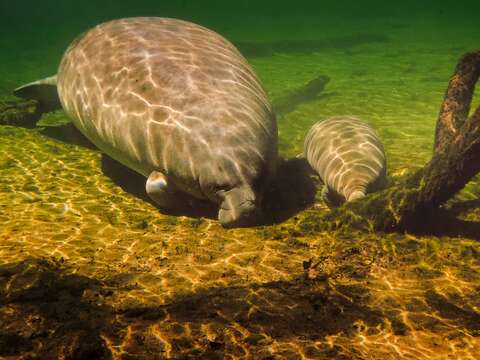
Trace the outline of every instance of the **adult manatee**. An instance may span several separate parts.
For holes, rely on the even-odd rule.
[[[257,77],[245,59],[231,43],[213,31],[192,23],[175,19],[148,17],[115,20],[101,24],[79,36],[68,48],[63,56],[56,76],[28,84],[16,90],[17,95],[26,98],[33,98],[50,105],[58,100],[77,128],[107,155],[145,176],[147,194],[163,208],[176,208],[180,206],[180,193],[211,201],[219,205],[218,219],[226,227],[249,225],[256,220],[264,189],[274,174],[277,157],[277,127],[270,103]]]

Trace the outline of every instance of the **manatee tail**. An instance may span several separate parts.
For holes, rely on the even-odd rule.
[[[17,88],[13,92],[14,95],[24,99],[30,99],[38,101],[40,108],[42,112],[48,112],[56,110],[62,108],[60,101],[57,90],[57,76],[55,75],[50,77],[26,84]]]

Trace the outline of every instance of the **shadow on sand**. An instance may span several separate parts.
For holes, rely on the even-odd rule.
[[[72,123],[67,123],[62,125],[54,126],[50,126],[40,127],[38,131],[41,134],[48,137],[65,143],[70,144],[81,146],[90,149],[95,150],[98,148],[92,143],[79,131],[75,127]]]
[[[446,236],[455,238],[456,237],[465,238],[480,241],[480,221],[469,221],[460,219],[457,217],[460,212],[465,212],[478,206],[478,200],[467,201],[456,203],[449,209],[444,209],[442,208],[437,210],[427,218],[425,216],[423,228],[416,232],[417,235],[431,235],[439,237]]]
[[[176,298],[169,304],[155,307],[131,306],[117,307],[109,302],[116,292],[129,291],[118,287],[111,287],[108,280],[101,281],[74,274],[62,264],[47,260],[30,258],[22,262],[0,266],[0,320],[4,325],[0,330],[0,356],[22,356],[31,355],[35,358],[110,359],[113,354],[109,346],[123,344],[123,352],[154,359],[153,354],[158,354],[160,359],[167,350],[172,357],[219,356],[229,353],[244,355],[244,346],[260,355],[272,340],[287,341],[320,339],[328,335],[353,331],[355,322],[360,319],[371,326],[381,324],[385,315],[381,310],[369,308],[370,295],[360,286],[338,286],[334,292],[330,290],[323,279],[300,279],[289,282],[279,281],[262,284],[255,283],[244,286],[213,288]],[[250,333],[238,343],[226,336],[239,325]],[[153,335],[151,329],[156,324],[163,335],[163,342]],[[400,319],[389,319],[403,331]],[[205,328],[218,329],[213,335],[206,334]]]
[[[263,204],[263,216],[257,225],[264,225],[282,222],[295,214],[311,205],[314,201],[317,188],[309,167],[305,159],[296,159],[281,160],[275,180],[271,183],[265,194]],[[139,174],[103,154],[102,159],[102,172],[125,191],[156,206],[146,193],[145,188],[145,178]],[[172,211],[158,208],[162,213],[170,215],[181,215],[195,218],[202,217],[217,219],[218,206],[210,202],[198,200],[188,196],[184,196],[179,202],[193,205]]]
[[[258,225],[264,225],[283,221],[312,204],[315,198],[316,186],[314,179],[311,175],[310,168],[303,159],[280,160],[277,176],[270,186],[265,195],[264,204],[264,216]],[[164,214],[177,216],[181,215],[196,218],[203,217],[213,219],[217,219],[218,206],[206,201],[201,201],[188,196],[181,197],[180,203],[188,203],[192,205],[174,210],[160,209],[147,194],[145,190],[146,179],[141,175],[102,153],[102,172],[126,192],[151,204],[156,207]],[[72,125],[68,123],[58,126],[48,126],[38,130],[41,134],[60,141],[85,147],[91,149],[98,149]]]
[[[301,104],[320,101],[335,95],[335,93],[330,93],[324,94],[323,92],[330,79],[328,76],[320,75],[297,89],[275,99],[272,105],[278,121],[281,121],[284,116],[293,111]]]
[[[122,358],[221,358],[228,355],[240,357],[266,358],[271,355],[271,343],[318,344],[304,349],[311,358],[336,358],[348,351],[355,352],[353,342],[361,323],[374,331],[388,327],[394,335],[409,336],[409,329],[402,320],[402,309],[387,303],[377,303],[363,283],[367,283],[369,271],[359,250],[347,249],[338,258],[337,270],[340,276],[356,279],[348,284],[331,281],[324,275],[310,277],[301,275],[290,281],[275,281],[264,283],[250,283],[243,286],[215,287],[175,297],[171,302],[161,306],[144,306],[133,298],[127,303],[115,304],[116,296],[133,289],[107,278],[98,280],[75,274],[64,262],[33,258],[0,266],[0,356],[42,359],[111,359],[114,352],[122,351]],[[422,311],[428,319],[416,327],[428,331],[450,330],[453,323],[462,331],[478,332],[480,328],[480,316],[467,306],[461,306],[461,299],[452,299],[431,289],[425,289],[420,296],[425,300]],[[325,338],[332,335],[340,336],[348,348],[328,344]],[[287,346],[280,355],[296,357],[299,346]],[[418,300],[414,303],[405,305],[415,311]],[[440,314],[434,318],[427,314]]]
[[[386,43],[390,41],[388,37],[382,34],[363,33],[365,34],[353,34],[340,37],[335,37],[323,39],[311,40],[288,40],[269,42],[234,42],[241,53],[247,57],[255,58],[272,56],[278,53],[285,54],[311,54],[326,49],[334,49],[347,50],[360,45],[375,43]]]
[[[316,194],[321,184],[317,177],[312,175],[312,171],[304,159],[299,158],[284,160],[280,159],[277,175],[266,192],[263,204],[264,216],[257,225],[268,225],[282,222],[293,216],[299,212],[311,206],[316,201]],[[417,232],[418,235],[425,235],[459,237],[480,240],[480,222],[462,220],[457,217],[462,213],[468,211],[479,206],[480,201],[476,199],[462,202],[456,202],[446,209],[440,209],[429,218],[424,220],[426,225],[422,230]],[[145,191],[145,178],[105,155],[102,155],[102,172],[117,185],[130,194],[152,204],[157,206],[148,196]],[[64,124],[56,127],[45,127],[39,130],[41,134],[63,142],[74,144],[92,149],[97,148],[87,139],[71,124]],[[218,207],[213,204],[188,198],[188,201],[193,202],[193,206],[187,207],[174,211],[168,211],[159,208],[159,211],[168,215],[180,215],[195,218],[203,217],[213,219],[217,218]]]

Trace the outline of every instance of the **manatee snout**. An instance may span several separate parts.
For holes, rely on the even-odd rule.
[[[223,226],[228,228],[235,227],[244,227],[253,225],[258,219],[261,212],[259,206],[259,199],[249,187],[238,187],[240,188],[235,188],[229,191],[223,191],[219,192],[219,196],[223,199],[220,204],[218,216],[219,221]]]

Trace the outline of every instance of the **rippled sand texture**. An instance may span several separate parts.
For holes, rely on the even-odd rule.
[[[44,117],[36,130],[0,126],[0,357],[8,359],[36,358],[95,358],[138,359],[186,358],[319,359],[479,359],[480,348],[480,246],[477,239],[367,233],[318,233],[312,220],[318,212],[328,211],[320,201],[281,224],[245,229],[224,230],[214,219],[165,216],[142,197],[142,191],[132,194],[138,179],[129,173],[130,180],[117,181],[106,160],[72,129],[62,112]],[[404,46],[399,35],[384,43],[371,43],[308,54],[286,53],[250,58],[273,100],[323,74],[331,78],[320,99],[301,104],[279,120],[281,153],[288,158],[301,152],[305,132],[318,119],[341,114],[355,115],[371,122],[384,141],[391,175],[398,176],[423,164],[430,156],[435,119],[448,78],[459,55],[473,46],[466,40],[453,49],[441,43],[411,42]],[[449,206],[462,218],[479,221],[479,185],[475,181]]]

